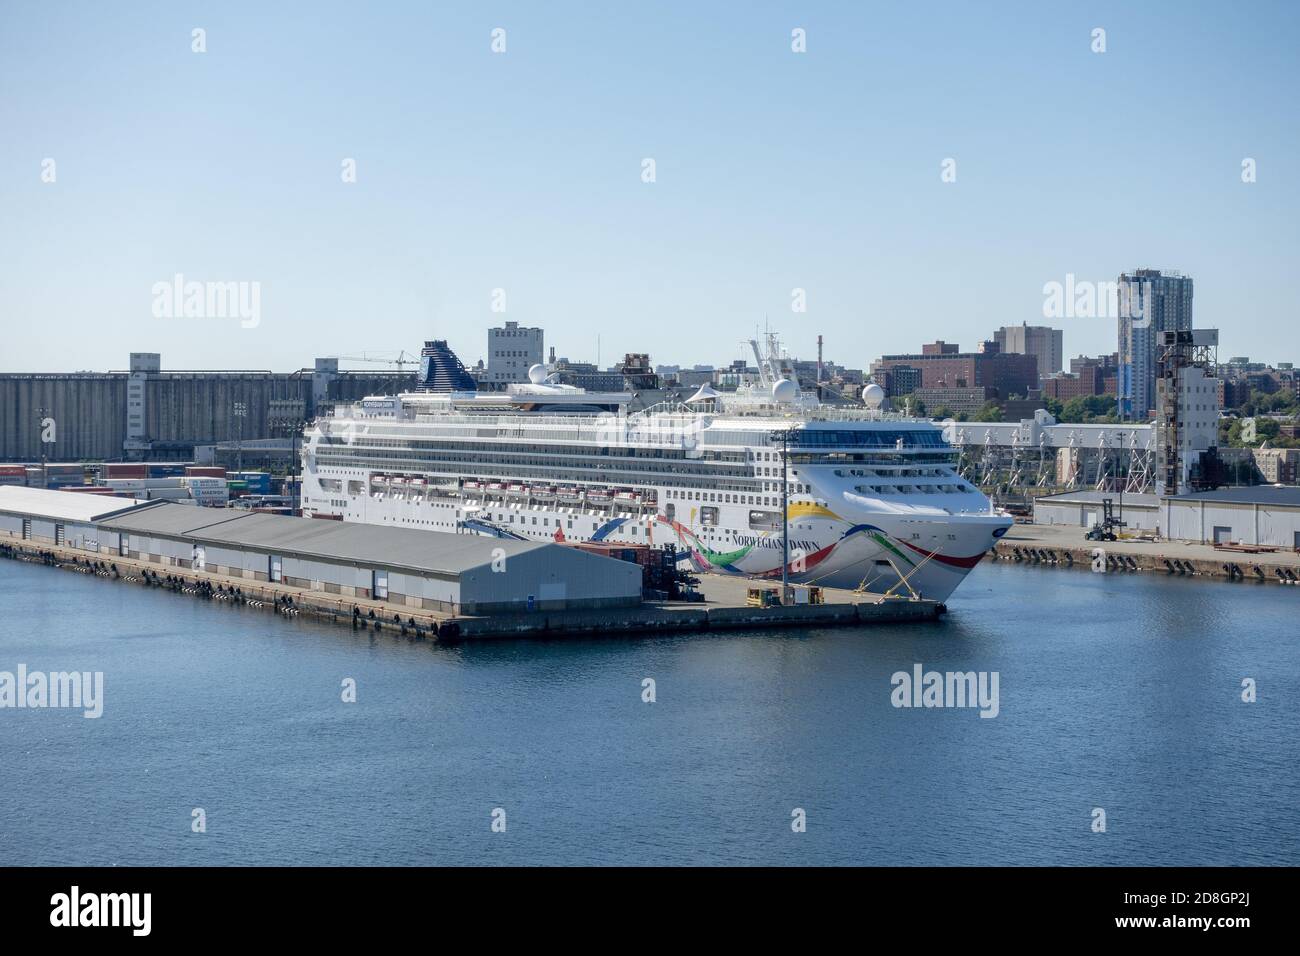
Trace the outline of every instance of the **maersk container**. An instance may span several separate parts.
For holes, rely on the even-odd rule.
[[[269,473],[261,472],[232,472],[232,477],[244,482],[250,492],[260,494],[269,494],[271,489],[271,477]]]

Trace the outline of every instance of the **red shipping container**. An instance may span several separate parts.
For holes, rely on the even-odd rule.
[[[103,467],[103,478],[147,478],[147,465],[143,463],[106,463]]]

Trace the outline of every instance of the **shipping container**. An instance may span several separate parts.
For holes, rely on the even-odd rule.
[[[101,477],[108,478],[136,478],[143,479],[148,477],[148,466],[143,463],[104,463]]]
[[[184,470],[185,477],[202,477],[225,478],[227,473],[225,467],[209,466],[186,466]]]
[[[229,477],[246,482],[246,486],[250,492],[261,494],[269,494],[271,490],[271,477],[269,473],[261,472],[232,472]]]
[[[149,463],[147,467],[148,477],[154,478],[159,477],[176,477],[183,476],[186,472],[187,465],[183,463]]]

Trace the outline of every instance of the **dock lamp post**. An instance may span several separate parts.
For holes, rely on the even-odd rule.
[[[47,416],[47,410],[44,406],[37,409],[38,417],[37,426],[38,438],[41,443],[41,465],[42,473],[41,478],[42,484],[42,488],[48,488],[47,451],[44,432],[45,432],[45,423]]]
[[[295,512],[300,511],[301,505],[301,478],[294,480],[294,472],[298,465],[298,442],[305,427],[309,424],[309,419],[293,416],[273,417],[268,420],[273,427],[291,429],[291,459],[286,474],[287,479],[292,483],[294,488],[293,499]]]
[[[779,441],[781,445],[781,461],[782,465],[781,478],[782,510],[782,570],[781,599],[783,605],[789,603],[789,538],[788,534],[789,480],[789,467],[788,446],[792,429],[784,429],[772,434],[771,438],[773,442]]]
[[[244,420],[247,413],[247,405],[243,402],[235,402],[233,408],[233,414],[238,419],[237,440],[237,471],[242,471],[242,435]]]

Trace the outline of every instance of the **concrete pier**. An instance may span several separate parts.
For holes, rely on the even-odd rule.
[[[1198,576],[1233,581],[1250,581],[1288,585],[1300,584],[1300,553],[1288,550],[1252,551],[1224,549],[1208,545],[1162,540],[1123,539],[1115,541],[1087,541],[1083,529],[1075,526],[1016,524],[995,546],[991,554],[992,559],[1027,564],[1111,573],[1155,573],[1170,576]]]
[[[0,556],[49,564],[65,570],[93,573],[92,566],[116,567],[118,575],[100,574],[107,579],[142,587],[152,575],[175,583],[169,589],[181,595],[213,596],[213,589],[240,593],[240,600],[220,596],[222,603],[285,616],[301,616],[341,625],[446,642],[515,637],[605,636],[730,630],[844,627],[934,621],[947,612],[941,602],[895,598],[835,589],[823,589],[825,604],[758,608],[743,603],[750,580],[709,574],[700,576],[704,602],[647,602],[638,607],[471,616],[404,608],[371,599],[345,598],[286,585],[165,566],[149,562],[10,538],[0,539]]]

